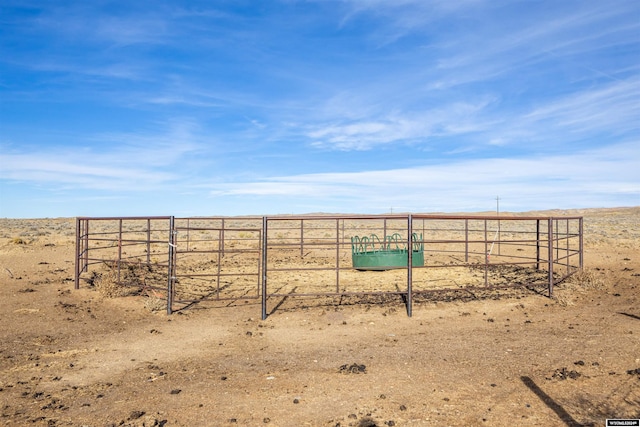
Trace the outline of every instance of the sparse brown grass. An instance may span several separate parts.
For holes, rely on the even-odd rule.
[[[574,274],[568,279],[568,283],[574,285],[579,288],[587,290],[592,290],[601,289],[606,286],[606,281],[604,275],[600,272],[594,269],[586,268],[580,271],[579,271]]]
[[[93,282],[96,289],[103,297],[112,298],[123,296],[122,285],[117,282],[117,268],[114,266],[107,266],[107,268],[102,272],[95,275]]]
[[[145,298],[144,304],[144,308],[152,312],[160,312],[166,309],[167,305],[167,301],[155,295],[151,295]]]
[[[136,286],[129,286],[132,278],[136,281],[136,275],[135,273],[136,267],[132,266],[128,266],[128,268],[121,268],[120,275],[120,282],[118,279],[118,268],[117,263],[109,264],[105,263],[104,268],[100,273],[96,273],[93,283],[97,291],[103,296],[109,298],[113,298],[134,295],[138,293],[139,291]]]

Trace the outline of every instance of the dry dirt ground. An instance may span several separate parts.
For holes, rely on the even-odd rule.
[[[384,302],[352,301],[340,305],[325,301],[287,300],[264,321],[260,320],[260,305],[255,303],[225,305],[199,304],[171,316],[146,309],[143,296],[108,298],[92,288],[73,289],[75,223],[74,219],[0,219],[0,422],[5,425],[64,426],[460,426],[604,426],[607,418],[640,418],[640,207],[561,212],[585,217],[585,271],[556,287],[554,299],[526,290],[492,293],[472,299],[425,300],[415,303],[410,319],[400,298]]]

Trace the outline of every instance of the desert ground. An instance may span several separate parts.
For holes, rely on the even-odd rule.
[[[494,291],[456,298],[422,298],[415,301],[409,318],[401,298],[332,300],[290,299],[277,306],[264,321],[260,319],[260,301],[196,304],[170,315],[149,305],[149,295],[115,296],[93,285],[74,290],[75,219],[0,219],[0,420],[4,425],[63,426],[426,426],[601,426],[610,418],[640,419],[640,207],[536,212],[541,215],[578,215],[584,217],[584,269],[556,287],[553,298],[528,289]]]

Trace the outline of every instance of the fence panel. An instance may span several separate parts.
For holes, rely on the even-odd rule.
[[[209,218],[176,218],[174,224],[174,270],[172,290],[172,303],[185,304],[206,300],[217,300],[257,299],[260,295],[260,251],[262,235],[261,226],[261,218],[250,217],[244,218],[232,218],[213,217]]]
[[[338,215],[251,217],[213,217],[191,218],[160,217],[78,218],[76,229],[76,289],[82,278],[88,279],[89,268],[105,268],[120,285],[153,290],[167,299],[167,312],[204,300],[222,301],[261,298],[263,319],[267,317],[267,304],[293,297],[334,297],[374,295],[398,295],[402,297],[411,316],[413,296],[438,292],[485,290],[510,287],[544,287],[552,296],[553,286],[583,267],[583,224],[580,217],[467,216],[410,214],[406,215]]]
[[[106,276],[111,284],[151,291],[155,294],[166,298],[166,280],[169,263],[167,248],[169,231],[168,217],[126,217],[118,218],[96,217],[91,218],[83,217],[76,219],[76,261],[75,288],[79,289],[81,278],[93,283],[93,277],[87,274],[90,268],[102,270],[103,284],[107,282]]]

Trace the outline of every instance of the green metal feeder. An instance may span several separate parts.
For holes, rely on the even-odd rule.
[[[357,236],[351,237],[352,249],[352,263],[354,269],[361,270],[368,270],[383,271],[392,269],[405,268],[408,266],[408,257],[407,242],[398,232],[386,237],[381,241],[376,234],[361,237]],[[424,265],[424,245],[422,242],[422,235],[418,235],[415,233],[412,234],[413,247],[412,256],[412,266],[417,267]]]

